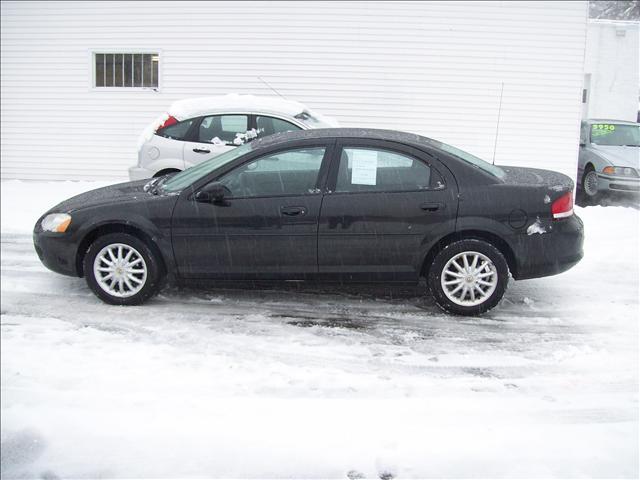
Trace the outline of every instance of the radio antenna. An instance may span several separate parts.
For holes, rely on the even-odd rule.
[[[492,164],[495,165],[495,160],[496,152],[498,137],[501,114],[501,111],[503,95],[504,86],[504,82],[501,82],[501,87],[499,103],[499,107],[495,134],[494,143],[493,153]]]
[[[258,76],[257,78],[270,89],[275,93],[282,98],[286,100],[286,98],[282,95],[269,84],[264,80],[262,78]]]

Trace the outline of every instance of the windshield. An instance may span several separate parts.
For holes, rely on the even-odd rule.
[[[213,171],[249,152],[252,150],[252,145],[248,143],[217,156],[195,166],[185,170],[169,178],[161,187],[163,192],[175,192],[181,190],[207,175]]]
[[[430,143],[436,147],[459,158],[464,161],[471,164],[480,169],[496,177],[501,179],[505,177],[505,173],[501,168],[491,164],[469,153],[447,144],[435,140],[431,140]]]
[[[632,146],[636,147],[640,146],[640,125],[599,123],[591,125],[591,143],[604,146]]]

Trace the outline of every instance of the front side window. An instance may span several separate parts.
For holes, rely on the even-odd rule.
[[[234,143],[239,133],[242,136],[246,135],[248,128],[248,115],[217,115],[203,118],[198,131],[198,141],[202,143]]]
[[[591,125],[591,143],[604,146],[640,146],[640,125],[599,123]]]
[[[304,148],[280,152],[261,157],[248,163],[244,164],[218,179],[230,192],[229,197],[256,197],[290,195],[302,195],[314,193],[325,150],[324,146],[323,147]]]
[[[265,116],[256,116],[256,127],[258,136],[261,137],[283,132],[300,130],[301,128],[289,122],[277,118]]]
[[[414,158],[390,151],[365,148],[344,148],[341,155],[336,186],[336,192],[364,192],[387,191],[412,191],[429,189],[431,181],[431,170],[429,166]]]
[[[136,87],[157,88],[159,84],[159,53],[93,53],[94,73],[94,86],[99,88],[106,87],[110,87],[131,88]]]

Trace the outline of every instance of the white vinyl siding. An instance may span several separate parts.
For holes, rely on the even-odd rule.
[[[206,2],[7,2],[2,3],[1,64],[2,178],[125,179],[128,167],[137,163],[136,140],[143,128],[178,98],[235,93],[274,94],[258,77],[263,78],[282,95],[339,120],[343,126],[381,127],[418,133],[447,142],[485,159],[492,159],[501,84],[504,91],[495,163],[550,168],[573,174],[577,155],[587,11],[585,2]],[[161,52],[159,89],[94,88],[92,60],[95,52]]]

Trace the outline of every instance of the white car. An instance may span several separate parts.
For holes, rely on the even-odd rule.
[[[138,145],[138,164],[129,169],[130,180],[139,180],[181,171],[211,158],[253,139],[281,132],[319,128],[328,128],[340,126],[334,120],[313,112],[303,104],[276,97],[261,97],[250,95],[229,94],[224,96],[197,98],[178,101],[172,104],[167,112],[147,127],[141,136]]]

